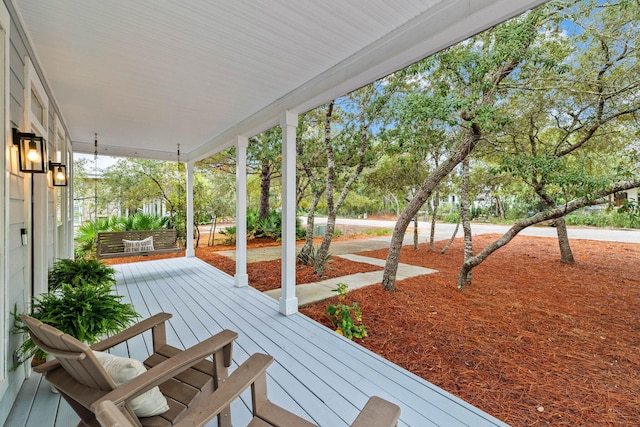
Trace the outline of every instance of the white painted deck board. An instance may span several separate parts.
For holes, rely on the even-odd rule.
[[[399,426],[507,426],[501,422],[446,392],[300,314],[284,317],[277,312],[278,302],[252,288],[235,288],[231,277],[197,259],[177,258],[166,260],[117,265],[117,292],[135,305],[137,311],[144,317],[163,311],[174,314],[167,332],[169,342],[178,347],[188,347],[224,329],[235,330],[240,334],[233,348],[234,368],[256,351],[273,355],[276,361],[268,370],[269,395],[272,401],[321,426],[345,426],[351,423],[370,395],[378,395],[400,405],[402,412]],[[23,387],[25,396],[30,396],[34,403],[16,403],[9,420],[22,420],[18,425],[25,425],[26,420],[44,420],[55,426],[74,425],[77,419],[65,402],[37,390],[44,389],[48,393],[48,383],[37,384],[33,375]],[[116,354],[128,353],[137,358],[144,358],[149,353],[151,342],[149,334],[114,350]],[[245,425],[249,418],[248,397],[246,393],[242,399],[233,403],[232,413],[238,425]],[[57,418],[51,414],[58,402]]]

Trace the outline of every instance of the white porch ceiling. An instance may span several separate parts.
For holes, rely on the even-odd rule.
[[[276,124],[282,111],[303,112],[368,83],[539,4],[542,0],[248,0],[90,0],[12,0],[21,16],[49,86],[66,121],[75,152],[93,152],[93,135],[98,132],[100,154],[176,160],[177,143],[181,144],[181,160],[198,160],[233,144],[237,135],[251,136]]]

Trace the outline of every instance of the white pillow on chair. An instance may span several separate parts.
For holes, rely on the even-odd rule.
[[[142,362],[137,360],[113,355],[108,353],[94,351],[93,353],[117,386],[119,386],[128,382],[146,371],[146,369]],[[157,386],[135,398],[128,402],[135,414],[139,417],[148,417],[161,414],[169,410],[169,407],[166,399]]]

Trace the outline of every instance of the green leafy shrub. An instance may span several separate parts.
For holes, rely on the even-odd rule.
[[[362,324],[362,313],[359,305],[354,301],[351,305],[341,304],[326,306],[326,313],[329,317],[337,333],[349,339],[356,338],[362,338],[367,336],[366,326]],[[338,299],[343,302],[348,292],[348,285],[344,283],[339,283],[334,291],[338,293]]]
[[[258,210],[256,209],[247,209],[247,236],[251,238],[269,238],[278,241],[281,239],[282,233],[282,213],[275,210],[271,210],[267,218],[259,219]],[[300,239],[306,237],[306,230],[302,228],[299,219],[296,219],[296,239]]]
[[[319,259],[318,254],[318,249],[312,245],[308,253],[301,251],[297,256],[298,263],[309,266],[315,266],[322,262],[322,268],[326,263],[331,262],[332,253],[327,253],[326,257],[322,260]]]
[[[49,291],[53,291],[57,289],[64,283],[68,284],[74,287],[85,285],[115,285],[115,270],[111,267],[98,260],[90,259],[78,259],[74,260],[68,259],[58,259],[49,270],[48,275],[48,283]]]
[[[457,211],[455,211],[448,214],[444,217],[443,221],[447,223],[451,223],[455,224],[458,223],[459,219],[459,212]]]
[[[100,340],[103,336],[116,333],[131,325],[138,316],[131,304],[125,304],[120,301],[124,296],[112,294],[112,288],[110,284],[73,286],[64,283],[57,290],[46,293],[34,299],[29,315],[64,332],[84,342],[91,344]],[[13,369],[36,354],[41,357],[45,355],[37,348],[34,342],[29,338],[18,348],[19,362]],[[22,321],[14,308],[14,327],[11,333],[23,333],[29,331]]]
[[[224,244],[230,245],[235,243],[236,241],[236,230],[237,232],[236,226],[230,226],[223,229],[221,229],[219,233],[225,236],[225,240]]]

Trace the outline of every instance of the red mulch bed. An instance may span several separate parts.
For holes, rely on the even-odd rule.
[[[323,276],[314,275],[312,266],[297,265],[296,278],[296,285],[304,284],[357,273],[383,270],[382,267],[364,263],[357,262],[334,256],[326,266]],[[251,286],[262,292],[279,288],[281,287],[281,259],[276,260],[255,262],[247,264],[247,272]],[[196,257],[231,275],[235,275],[235,260],[225,256],[217,254],[218,251],[234,249],[234,246],[224,246],[218,245],[212,247],[204,246],[195,249]],[[107,264],[113,265],[117,264],[150,260],[171,258],[184,256],[184,252],[180,253],[117,258],[104,260]],[[268,239],[254,239],[248,242],[248,248],[255,248],[279,245],[278,243]]]
[[[362,345],[504,421],[515,426],[640,426],[640,278],[639,274],[640,245],[633,244],[572,240],[575,265],[560,264],[556,239],[518,236],[515,240],[497,252],[473,272],[474,285],[463,292],[456,288],[458,268],[462,260],[463,245],[459,238],[445,255],[430,252],[424,244],[417,251],[405,247],[400,262],[438,269],[438,273],[398,282],[396,293],[383,291],[379,285],[351,292],[347,301],[356,300],[362,306],[363,322],[368,326],[369,337],[357,341]],[[334,300],[301,309],[305,314],[329,326],[323,309]],[[478,251],[498,236],[474,235],[474,251]],[[387,249],[365,254],[386,259]]]
[[[334,256],[326,266],[323,276],[318,276],[313,273],[313,267],[298,264],[296,272],[296,285],[315,282],[332,278],[363,272],[378,271],[383,268],[368,264],[351,261],[340,257]],[[249,279],[249,285],[262,292],[279,288],[281,287],[281,259],[248,263],[247,272]],[[227,257],[208,251],[196,249],[196,256],[219,269],[231,275],[235,274],[235,261]]]

